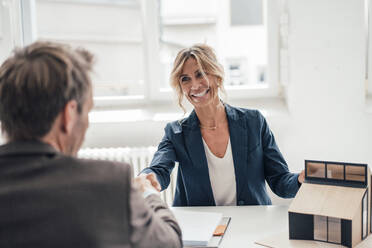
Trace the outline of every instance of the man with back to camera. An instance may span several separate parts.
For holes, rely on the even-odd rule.
[[[17,51],[0,66],[0,114],[1,128],[7,143],[0,147],[0,247],[88,247],[182,247],[181,232],[172,213],[161,200],[148,180],[143,177],[136,178],[132,185],[130,165],[113,162],[77,159],[75,156],[83,141],[88,124],[88,113],[93,108],[92,85],[88,74],[92,69],[93,56],[85,50],[75,50],[60,44],[45,42],[37,42]]]

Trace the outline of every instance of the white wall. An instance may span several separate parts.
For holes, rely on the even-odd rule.
[[[364,23],[364,0],[330,0],[326,1],[318,0],[309,1],[303,0],[289,0],[290,24],[289,48],[290,56],[290,83],[288,91],[288,100],[291,118],[290,119],[291,131],[285,138],[283,146],[290,148],[286,151],[288,161],[297,166],[299,162],[305,158],[342,161],[366,162],[372,165],[372,113],[366,113],[365,98],[365,57],[366,49]]]

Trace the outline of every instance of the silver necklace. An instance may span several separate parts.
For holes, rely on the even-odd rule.
[[[217,125],[215,126],[204,126],[200,124],[199,123],[199,127],[202,129],[212,130],[216,130],[217,129]]]

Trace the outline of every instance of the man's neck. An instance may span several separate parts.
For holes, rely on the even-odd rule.
[[[54,138],[52,138],[50,134],[47,134],[47,135],[40,139],[40,141],[50,145],[51,146],[56,150],[60,152],[63,152],[63,147],[60,143],[59,141],[58,143],[58,139]]]

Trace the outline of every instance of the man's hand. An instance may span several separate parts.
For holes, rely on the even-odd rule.
[[[159,192],[160,192],[161,188],[160,183],[158,182],[154,173],[150,173],[148,174],[141,174],[137,177],[134,178],[134,184],[143,192],[145,192],[147,190],[155,190]]]
[[[298,177],[298,182],[302,184],[304,182],[305,178],[305,172],[306,171],[302,170]]]

